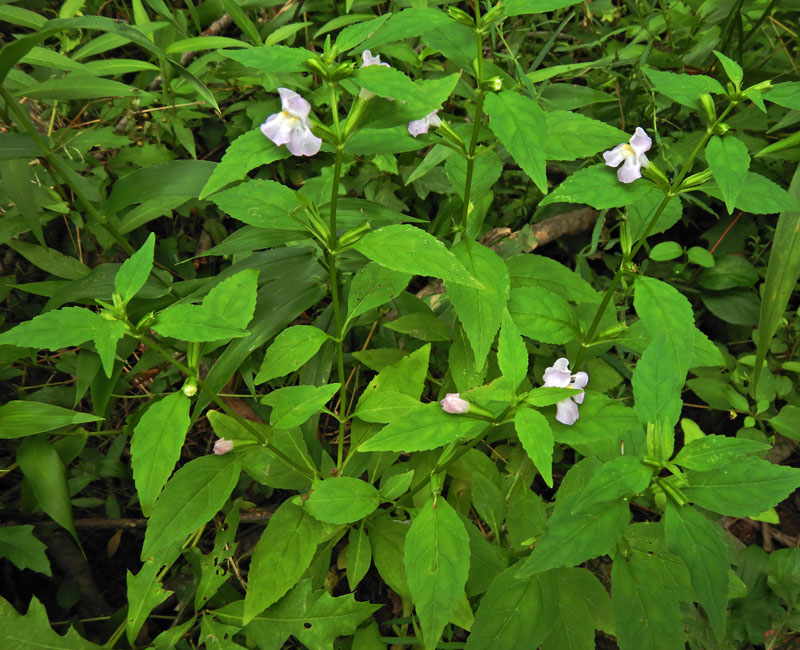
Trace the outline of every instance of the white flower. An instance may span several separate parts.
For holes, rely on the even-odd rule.
[[[232,440],[228,440],[222,437],[215,442],[213,450],[215,454],[220,455],[225,454],[233,450],[234,446],[234,442]]]
[[[408,131],[414,138],[421,134],[427,134],[430,126],[437,127],[441,125],[443,121],[437,116],[438,110],[436,110],[419,120],[411,121],[408,125]]]
[[[362,53],[362,68],[365,67],[376,65],[387,67],[391,67],[389,63],[380,61],[380,55],[373,56],[370,50],[364,50]],[[359,95],[363,100],[371,100],[376,94],[364,88],[361,88]],[[386,98],[390,100],[392,98]]]
[[[565,358],[560,358],[553,365],[545,370],[543,377],[545,387],[553,387],[582,389],[587,385],[589,378],[587,373],[582,371],[572,374],[569,368],[569,361]],[[556,419],[566,425],[572,425],[579,418],[578,405],[583,402],[585,393],[581,392],[558,402]]]
[[[298,94],[285,88],[277,88],[281,98],[281,112],[269,116],[265,122],[260,128],[263,134],[277,145],[285,145],[292,154],[298,156],[313,156],[320,150],[322,140],[314,135],[311,130],[308,118],[310,111],[310,104]]]
[[[629,142],[621,144],[613,149],[603,153],[606,165],[613,167],[617,167],[622,163],[617,173],[619,181],[623,183],[630,183],[641,177],[641,167],[649,166],[649,161],[645,154],[650,148],[652,144],[652,140],[641,127],[637,127]]]
[[[459,393],[448,393],[445,398],[440,401],[440,403],[444,411],[451,414],[464,414],[469,410],[470,404],[469,402],[461,398]]]

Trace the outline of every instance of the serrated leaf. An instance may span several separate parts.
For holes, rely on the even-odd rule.
[[[371,262],[361,268],[353,275],[348,296],[348,320],[351,320],[357,316],[388,302],[401,293],[407,286],[411,278],[411,273],[394,271],[374,262]]]
[[[683,447],[671,462],[691,470],[708,470],[721,468],[733,461],[755,453],[765,454],[770,448],[769,444],[745,438],[735,438],[718,435],[707,435],[701,438],[694,439]]]
[[[281,45],[270,45],[250,48],[245,50],[223,50],[222,54],[241,63],[246,66],[257,69],[262,74],[272,74],[277,73],[284,74],[296,72],[307,72],[303,62],[316,57],[313,52],[299,47],[289,47]]]
[[[180,452],[191,422],[189,414],[190,400],[182,391],[177,391],[150,405],[135,427],[130,446],[132,471],[142,511],[147,517],[151,514],[157,499],[180,457]]]
[[[512,91],[503,91],[499,93],[488,93],[485,102],[486,110],[490,117],[489,127],[514,159],[544,195],[548,192],[548,188],[545,167],[545,153],[548,140],[547,133],[548,126],[544,113],[535,100]]]
[[[157,315],[156,322],[152,325],[152,329],[163,336],[175,338],[180,340],[193,342],[214,341],[247,336],[249,332],[222,318],[206,307],[189,304],[179,304],[168,308]]]
[[[511,291],[511,295],[508,305],[508,309],[521,334],[535,341],[556,344],[565,344],[579,337],[578,319],[574,310],[562,297],[543,288],[523,287]]]
[[[646,68],[644,71],[657,91],[685,106],[696,109],[701,110],[699,96],[704,93],[719,94],[725,94],[723,87],[714,79],[703,74],[693,75],[675,73]]]
[[[76,412],[57,406],[34,401],[12,400],[0,406],[0,439],[7,438],[18,438],[54,430],[76,424],[101,421],[104,419],[90,414]]]
[[[293,386],[281,388],[269,393],[261,399],[262,403],[272,406],[270,422],[275,429],[288,429],[302,424],[313,415],[321,411],[327,403],[340,388],[339,382],[322,386]]]
[[[80,345],[92,339],[96,330],[102,326],[106,321],[97,313],[82,307],[66,307],[59,310],[46,312],[35,317],[31,320],[22,323],[0,335],[0,344],[55,350],[64,347]]]
[[[363,525],[351,528],[348,537],[348,544],[346,554],[347,565],[346,570],[348,584],[351,590],[354,591],[365,575],[371,564],[371,548],[366,529]]]
[[[171,566],[180,554],[180,545],[176,543],[170,547],[143,561],[143,565],[137,574],[133,575],[129,570],[126,574],[126,591],[128,603],[128,610],[126,616],[126,637],[133,647],[140,630],[152,610],[170,596],[173,592],[164,589],[158,577],[163,568]]]
[[[728,213],[732,213],[737,198],[743,187],[748,174],[750,163],[750,158],[747,147],[742,141],[731,135],[726,135],[722,137],[713,135],[706,146],[705,154],[708,164],[719,187],[724,199]]]
[[[684,561],[689,571],[692,585],[699,601],[708,616],[715,635],[718,641],[724,639],[727,615],[728,573],[730,567],[726,545],[720,537],[722,531],[691,506],[677,507],[668,500],[664,517],[665,540],[667,548]]]
[[[502,318],[500,332],[498,338],[497,360],[502,376],[508,380],[513,390],[517,389],[527,375],[529,362],[528,353],[523,340],[508,310],[504,308]]]
[[[359,451],[402,451],[408,453],[414,451],[433,449],[459,439],[469,440],[490,425],[486,422],[461,415],[456,415],[445,413],[439,403],[432,403],[419,406],[404,417],[389,424],[371,438],[359,446]]]
[[[302,222],[299,214],[301,205],[294,191],[280,183],[264,179],[249,180],[232,188],[216,193],[210,199],[225,213],[245,223],[258,227],[285,230],[298,230],[302,228]]]
[[[549,487],[553,487],[552,472],[552,461],[554,441],[553,434],[547,419],[539,412],[528,408],[517,410],[514,417],[514,422],[517,435],[526,452],[545,482]]]
[[[500,324],[510,290],[509,273],[503,260],[492,250],[469,239],[464,239],[451,249],[454,256],[461,262],[471,275],[479,279],[485,288],[480,290],[456,283],[447,283],[448,296],[468,337],[474,356],[475,365],[479,368],[483,366]]]
[[[126,332],[126,325],[121,321],[118,320],[114,321],[104,321],[103,325],[96,329],[93,336],[94,343],[101,360],[106,377],[111,378],[113,372],[117,346],[118,342],[123,338]]]
[[[574,499],[572,506],[572,515],[599,503],[610,501],[614,501],[641,493],[649,486],[654,471],[642,463],[639,458],[631,456],[620,456],[602,465],[594,474],[586,486]]]
[[[573,302],[588,302],[595,303],[600,301],[600,294],[592,288],[590,284],[575,272],[553,259],[535,254],[521,254],[505,259],[509,271],[512,289],[523,287],[541,287],[559,295],[566,300]]]
[[[122,299],[123,304],[127,304],[138,292],[144,285],[152,269],[154,257],[155,234],[151,233],[141,248],[124,261],[114,278],[115,289]]]
[[[20,570],[28,568],[48,576],[52,576],[50,564],[45,551],[47,546],[34,536],[33,531],[34,527],[30,525],[20,525],[10,526],[0,527],[0,558],[6,558]]]
[[[5,243],[37,267],[58,277],[70,280],[78,280],[85,277],[90,273],[90,269],[80,261],[76,259],[63,254],[56,250],[18,240],[11,240]],[[37,225],[40,218],[38,212],[30,217],[29,225],[35,217]],[[18,200],[17,206],[21,212],[24,207]],[[10,186],[14,179],[9,179],[4,186]]]
[[[219,456],[210,455],[197,458],[182,466],[167,483],[152,512],[145,535],[141,556],[142,560],[166,548],[174,542],[181,541],[213,517],[227,501],[237,482],[241,468],[235,455]]]
[[[335,524],[346,524],[358,521],[370,514],[377,508],[381,501],[378,491],[371,484],[356,478],[344,476],[339,476],[315,483],[309,497],[305,502],[305,506],[309,513],[318,521]]]
[[[258,271],[254,269],[246,269],[227,278],[212,288],[202,301],[202,307],[208,310],[227,323],[231,324],[235,327],[245,328],[252,320],[256,305],[257,293]]]
[[[324,535],[324,528],[306,511],[288,500],[283,502],[271,517],[255,548],[248,575],[248,588],[245,597],[242,623],[246,624],[284,596],[298,581],[310,564],[317,547]]]
[[[668,344],[665,335],[658,335],[647,348],[635,367],[632,379],[634,398],[634,408],[642,424],[657,423],[667,429],[673,428],[679,419],[683,403],[681,397],[682,380],[680,362],[667,348]]]
[[[25,615],[20,615],[8,601],[0,596],[0,643],[5,650],[30,650],[34,648],[45,650],[101,650],[101,647],[84,639],[70,626],[65,636],[61,636],[51,629],[45,608],[37,598],[33,595]]]
[[[414,226],[397,224],[384,227],[369,233],[355,245],[356,250],[381,265],[396,271],[437,277],[449,282],[462,284],[480,289],[484,288],[481,282],[471,275],[454,255],[437,239],[428,233]]]
[[[619,144],[627,141],[630,137],[625,132],[604,122],[590,118],[582,114],[564,110],[555,110],[545,113],[548,136],[546,154],[547,160],[556,160],[569,161],[581,158],[587,158],[601,151],[612,148]]]
[[[445,625],[449,622],[463,596],[470,565],[469,541],[464,525],[456,512],[444,498],[430,498],[422,507],[412,523],[404,544],[404,563],[408,584],[419,618],[426,650],[436,648]]]
[[[621,183],[612,169],[603,164],[599,164],[579,170],[571,175],[540,202],[541,206],[558,202],[586,204],[598,209],[604,209],[631,205],[641,198],[653,187],[650,182],[641,179],[635,182],[627,184]]]
[[[282,331],[268,348],[265,354],[264,360],[255,379],[255,383],[259,384],[290,373],[298,369],[315,355],[329,337],[325,332],[314,326],[291,326]]]
[[[421,405],[417,400],[399,392],[391,391],[381,391],[370,395],[359,401],[358,408],[353,416],[370,423],[387,423],[402,419],[409,413]]]

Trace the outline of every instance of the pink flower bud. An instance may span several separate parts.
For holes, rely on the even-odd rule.
[[[464,414],[469,410],[470,404],[469,402],[461,398],[459,393],[448,393],[445,398],[440,401],[441,406],[445,412],[453,414]]]
[[[234,446],[234,442],[232,440],[228,440],[223,437],[218,439],[215,443],[213,449],[215,454],[220,455],[227,453],[233,450]]]

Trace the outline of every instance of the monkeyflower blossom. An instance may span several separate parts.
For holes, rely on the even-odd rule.
[[[213,450],[215,454],[220,455],[225,454],[233,450],[234,446],[234,442],[232,440],[228,440],[222,437],[215,442]]]
[[[437,127],[441,125],[443,121],[437,116],[438,109],[419,120],[411,121],[408,125],[408,131],[414,138],[421,134],[427,134],[430,126]]]
[[[582,389],[587,385],[589,378],[586,372],[571,373],[568,359],[560,358],[553,365],[545,370],[543,377],[544,387],[553,387]],[[585,392],[581,392],[558,402],[556,420],[566,425],[573,425],[579,416],[578,405],[584,401]]]
[[[466,414],[470,407],[470,403],[467,401],[461,398],[459,393],[448,393],[445,398],[440,401],[440,403],[444,411],[451,414]]]
[[[312,133],[308,117],[311,108],[309,103],[297,93],[285,88],[278,88],[281,100],[281,112],[269,116],[265,122],[260,128],[263,134],[278,146],[285,144],[292,155],[301,156],[313,156],[320,150],[322,140]]]
[[[629,142],[620,144],[613,149],[603,153],[606,166],[617,167],[622,163],[617,172],[618,180],[623,183],[630,183],[641,177],[641,167],[649,166],[649,161],[645,154],[651,147],[652,140],[641,127],[637,127]]]

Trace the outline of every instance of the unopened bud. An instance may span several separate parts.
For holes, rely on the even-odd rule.
[[[699,98],[706,115],[706,117],[709,123],[713,123],[716,118],[716,108],[713,99],[709,93],[702,93]]]
[[[719,135],[723,135],[728,132],[731,128],[726,122],[721,122],[715,126],[714,130],[714,134]]]
[[[489,26],[504,16],[504,7],[502,4],[498,3],[483,16],[481,22],[481,27],[485,28]]]
[[[318,75],[327,80],[330,75],[330,70],[326,64],[319,58],[311,58],[303,62],[303,65],[311,72]]]
[[[443,410],[448,413],[453,414],[462,414],[467,413],[470,407],[470,403],[467,401],[461,398],[459,393],[448,393],[445,398],[440,401]]]
[[[481,85],[485,90],[497,92],[503,89],[503,81],[499,76],[495,76],[490,78],[483,80]]]
[[[681,184],[681,188],[685,188],[698,186],[710,180],[713,175],[711,171],[707,169],[702,172],[697,173],[690,176],[685,179]]]
[[[193,397],[197,392],[197,379],[194,377],[188,377],[184,383],[182,390],[185,396],[189,397]]]
[[[220,438],[215,442],[213,450],[216,455],[222,455],[228,453],[234,449],[234,441],[228,440],[224,438]]]
[[[339,238],[339,248],[343,248],[351,246],[358,242],[362,237],[371,231],[371,225],[367,222],[360,225],[348,231]]]
[[[467,26],[473,28],[475,27],[475,23],[472,17],[468,14],[462,10],[453,6],[447,7],[447,11],[451,18],[462,24]]]

